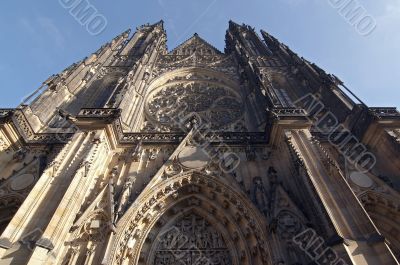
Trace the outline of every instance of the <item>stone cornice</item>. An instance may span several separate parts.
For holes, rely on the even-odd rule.
[[[400,114],[397,110],[396,107],[370,107],[369,110],[370,113],[377,118],[381,120],[383,119],[387,120],[400,120]]]
[[[14,109],[0,109],[0,121],[6,120],[8,118],[14,113]]]
[[[71,127],[76,126],[77,130],[91,130],[106,129],[109,133],[114,138],[116,145],[123,145],[136,144],[140,142],[143,144],[179,144],[186,135],[184,132],[168,132],[164,133],[144,132],[134,133],[124,132],[120,118],[120,110],[112,108],[87,109],[81,109],[77,116],[68,115],[66,118],[71,122]],[[12,121],[20,137],[28,144],[42,145],[55,144],[64,144],[73,138],[74,133],[66,133],[62,132],[56,133],[38,133],[34,131],[25,115],[21,109],[0,109],[0,119],[2,114],[11,116]],[[226,144],[268,144],[264,132],[208,132],[203,136],[212,144],[217,144],[222,142]]]

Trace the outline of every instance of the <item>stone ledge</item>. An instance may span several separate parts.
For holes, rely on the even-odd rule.
[[[44,248],[48,250],[50,250],[54,249],[54,246],[50,239],[44,238],[42,238],[40,239],[36,242],[37,247],[38,246]]]
[[[0,238],[0,248],[6,249],[10,249],[12,246],[13,245],[11,241],[7,238]]]

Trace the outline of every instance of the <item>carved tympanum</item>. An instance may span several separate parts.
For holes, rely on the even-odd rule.
[[[229,251],[221,234],[203,218],[195,214],[190,214],[182,217],[175,222],[176,223],[163,232],[161,232],[155,242],[157,245],[153,259],[150,264],[155,265],[161,265],[184,264],[188,265],[201,264],[228,265],[232,264],[232,260]]]

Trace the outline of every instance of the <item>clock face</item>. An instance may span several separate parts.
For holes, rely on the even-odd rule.
[[[173,130],[181,126],[175,117],[179,114],[180,117],[187,117],[193,115],[202,120],[200,122],[203,127],[205,125],[214,130],[218,130],[239,120],[243,115],[242,104],[238,96],[227,88],[213,84],[192,82],[184,84],[175,84],[166,86],[149,96],[147,109],[150,119],[154,121],[163,127]]]

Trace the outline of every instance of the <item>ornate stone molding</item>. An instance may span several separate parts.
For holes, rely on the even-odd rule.
[[[180,123],[177,119],[190,116],[194,114],[200,119],[199,123],[209,126],[213,130],[221,130],[222,127],[233,124],[243,117],[243,104],[237,94],[232,90],[220,85],[211,82],[197,81],[191,81],[186,80],[174,82],[169,85],[164,86],[158,89],[149,95],[147,102],[146,110],[147,118],[157,125],[174,131],[179,130]],[[179,114],[176,112],[179,107]]]
[[[211,143],[217,144],[222,142],[228,144],[246,144],[250,143],[255,144],[267,144],[266,138],[264,133],[252,132],[221,132],[219,133],[210,133],[205,135],[205,139]],[[182,141],[186,134],[184,133],[126,133],[121,140],[121,143],[127,144],[128,143],[133,143],[142,142],[143,144],[156,143],[171,143],[178,144]]]
[[[12,120],[17,129],[17,130],[21,137],[26,143],[31,144],[63,144],[67,142],[72,139],[73,133],[62,133],[64,132],[56,133],[36,133],[31,126],[27,118],[24,113],[22,109],[15,109],[12,118]]]
[[[400,114],[397,110],[396,107],[370,107],[369,110],[372,114],[373,115],[379,119],[400,119]]]
[[[209,205],[204,210],[212,216],[222,218],[219,222],[221,222],[230,229],[238,229],[234,232],[230,232],[233,241],[230,245],[234,244],[236,260],[233,264],[267,264],[270,258],[269,247],[266,241],[265,229],[266,225],[261,223],[261,219],[258,212],[244,194],[240,192],[234,191],[234,189],[215,177],[198,173],[194,170],[185,174],[180,174],[165,180],[154,188],[153,187],[137,199],[135,207],[131,207],[117,225],[117,232],[108,264],[120,264],[125,255],[128,255],[130,260],[136,265],[142,255],[138,254],[143,251],[143,244],[150,232],[154,223],[162,217],[167,211],[172,210],[178,204],[182,202],[193,202],[193,200],[198,200],[197,206],[202,205],[204,206]],[[222,206],[213,203],[218,200],[225,200],[224,208],[217,209]],[[244,241],[249,242],[245,244],[241,242]]]
[[[120,109],[112,108],[82,108],[74,120],[75,124],[78,124],[83,121],[93,120],[94,121],[106,123],[112,123],[112,122],[120,117],[121,111]]]
[[[306,115],[305,111],[302,109],[291,107],[283,107],[279,108],[273,108],[272,111],[273,112],[279,117],[281,118],[288,117],[305,117]]]
[[[98,121],[101,123],[108,122],[108,123],[112,122],[111,127],[117,137],[117,142],[120,144],[134,144],[141,142],[144,144],[160,143],[173,144],[179,144],[185,136],[186,134],[181,132],[171,133],[128,133],[123,131],[121,122],[119,117],[120,113],[120,109],[89,109],[82,109],[76,117],[77,120],[84,121]],[[61,131],[58,133],[35,133],[24,114],[22,110],[15,110],[13,117],[14,124],[15,124],[21,137],[29,144],[64,144],[72,139],[73,133],[65,133]],[[212,143],[218,143],[223,142],[227,144],[267,144],[265,133],[259,132],[217,132],[215,133],[206,133],[205,138]],[[72,116],[71,120],[76,120]]]
[[[0,120],[2,120],[10,116],[14,113],[15,110],[13,109],[0,109]]]
[[[10,145],[9,141],[5,138],[1,132],[0,133],[0,152],[4,151],[8,149]]]

